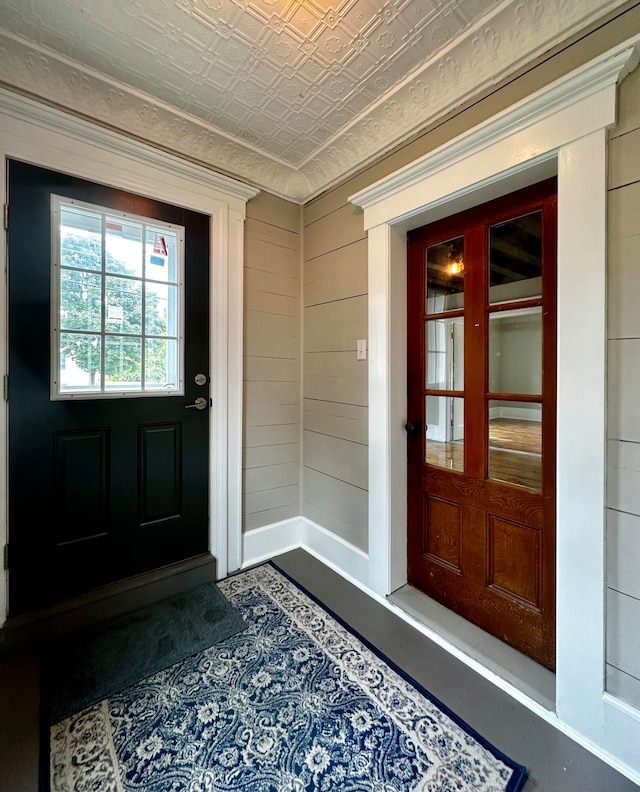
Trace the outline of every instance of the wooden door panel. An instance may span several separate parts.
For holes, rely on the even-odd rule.
[[[54,509],[59,518],[56,523],[57,543],[61,543],[98,538],[106,533],[109,527],[109,466],[110,434],[107,428],[79,431],[57,432],[55,436],[54,467],[55,484],[54,491]]]
[[[475,531],[463,531],[463,564],[461,573],[453,569],[449,565],[424,556],[416,566],[410,562],[410,581],[415,585],[416,575],[421,579],[429,578],[431,584],[429,594],[439,602],[493,635],[532,657],[545,666],[551,667],[555,661],[554,630],[550,628],[540,609],[517,594],[493,582],[486,552]],[[505,570],[501,568],[497,571],[501,574]],[[472,560],[470,565],[466,559]]]
[[[540,533],[537,529],[489,515],[489,529],[487,563],[487,585],[494,590],[509,596],[516,596],[528,605],[540,610]]]
[[[463,475],[454,475],[442,469],[428,466],[422,478],[423,490],[442,499],[451,499],[461,504],[487,510],[506,519],[515,519],[539,527],[543,525],[544,509],[539,494],[522,489],[507,486],[491,480],[480,481]]]
[[[551,669],[555,666],[555,302],[556,182],[552,179],[408,234],[408,421],[431,429],[408,436],[408,582],[469,620]],[[440,369],[460,363],[447,358],[456,328],[464,331],[464,376]],[[432,330],[439,326],[453,333],[445,345]],[[439,410],[426,413],[426,401],[439,397]],[[454,239],[457,245],[454,264],[445,256]],[[449,417],[463,414],[463,431]],[[431,370],[438,375],[425,377],[428,360]],[[528,338],[515,336],[530,327]],[[459,261],[461,237],[465,256]],[[456,281],[447,282],[448,272]]]
[[[425,514],[423,520],[424,530],[423,555],[452,569],[457,572],[461,572],[462,544],[462,508],[460,504],[444,500],[424,494],[423,499]]]

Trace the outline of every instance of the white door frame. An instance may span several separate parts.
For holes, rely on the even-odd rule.
[[[209,455],[209,551],[216,557],[218,578],[241,566],[242,470],[243,283],[244,221],[247,201],[259,192],[255,188],[13,93],[0,88],[0,149],[3,178],[0,187],[0,199],[3,205],[7,202],[6,160],[12,158],[202,212],[210,216],[210,362],[212,406],[210,420]],[[8,536],[7,513],[7,404],[0,412],[0,442],[4,445],[0,454],[0,543],[4,546]],[[0,246],[0,269],[5,275],[0,281],[0,346],[3,351],[0,375],[7,374],[8,342],[6,264],[6,231],[4,244]],[[8,574],[4,572],[4,585],[0,585],[0,627],[6,619]]]
[[[363,209],[369,245],[369,586],[382,597],[406,583],[406,418],[406,232],[549,176],[558,175],[557,579],[556,719],[565,729],[640,775],[640,713],[605,692],[605,636],[606,306],[607,129],[616,122],[617,83],[637,65],[639,35],[349,199]]]

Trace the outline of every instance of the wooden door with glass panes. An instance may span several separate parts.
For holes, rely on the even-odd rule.
[[[551,179],[409,233],[408,243],[408,583],[552,670],[555,663],[555,515],[556,286],[556,179]]]

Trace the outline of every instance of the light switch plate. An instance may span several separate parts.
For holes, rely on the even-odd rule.
[[[366,339],[357,339],[356,356],[357,360],[366,360],[367,354],[367,348]]]

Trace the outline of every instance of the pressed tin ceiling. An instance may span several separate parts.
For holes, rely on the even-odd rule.
[[[310,199],[486,87],[621,4],[621,0],[386,0],[0,0],[0,80],[6,85],[181,154],[299,203]]]

